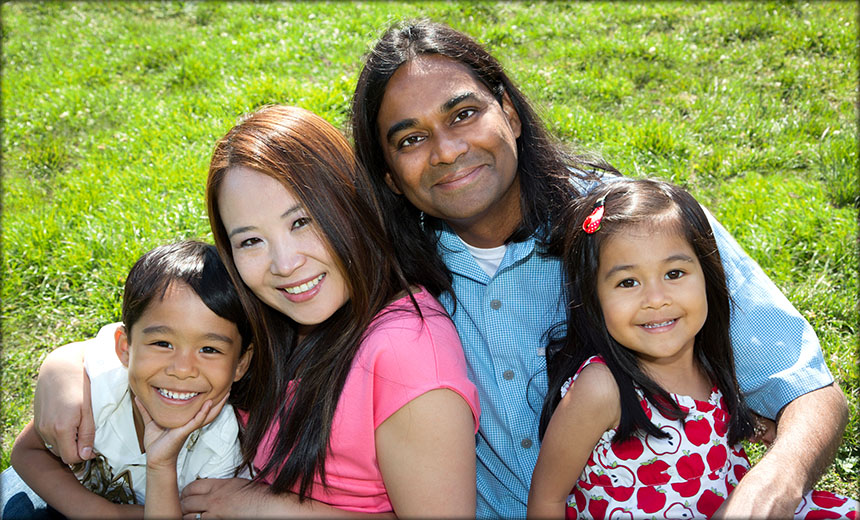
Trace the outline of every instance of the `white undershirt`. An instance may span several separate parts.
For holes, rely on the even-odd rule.
[[[482,269],[491,277],[495,274],[503,258],[507,248],[506,244],[491,248],[480,248],[472,246],[467,243],[463,242],[467,249]]]

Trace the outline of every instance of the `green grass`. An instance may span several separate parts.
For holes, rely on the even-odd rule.
[[[62,343],[92,336],[101,324],[118,319],[122,283],[129,267],[142,252],[160,243],[193,237],[211,240],[203,200],[203,186],[212,145],[242,114],[268,102],[302,105],[343,128],[362,55],[390,22],[406,17],[429,16],[472,34],[496,54],[535,103],[554,133],[572,146],[598,151],[627,175],[660,177],[685,185],[715,214],[816,328],[830,368],[849,398],[852,417],[836,461],[820,486],[858,497],[856,475],[860,470],[860,377],[858,373],[857,250],[857,6],[854,2],[588,3],[323,3],[151,2],[11,2],[2,4],[2,262],[2,468],[6,467],[13,437],[30,417],[34,379],[44,354]]]

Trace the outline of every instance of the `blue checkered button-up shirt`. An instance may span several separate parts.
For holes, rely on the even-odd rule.
[[[491,277],[479,267],[457,235],[447,229],[441,233],[438,251],[453,274],[456,304],[446,295],[441,300],[453,318],[463,344],[471,378],[478,388],[482,412],[477,440],[477,517],[482,518],[524,518],[531,477],[539,451],[538,421],[547,386],[544,351],[547,329],[565,320],[561,261],[545,255],[534,237],[524,242],[510,244],[497,272]],[[747,256],[724,228],[711,219],[735,306],[732,310],[731,330],[739,382],[752,408],[762,415],[773,418],[783,406],[798,396],[831,383],[832,378],[825,364],[818,340],[812,329],[751,258]]]

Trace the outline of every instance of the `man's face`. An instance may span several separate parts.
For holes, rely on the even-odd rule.
[[[444,220],[466,241],[480,247],[498,246],[521,220],[516,140],[520,134],[520,120],[507,95],[500,104],[486,87],[476,79],[465,65],[451,59],[436,55],[423,55],[401,66],[388,82],[377,119],[383,153],[390,170],[386,175],[386,181],[392,190],[407,197],[414,206],[430,215]],[[500,240],[487,240],[487,229],[504,233]]]

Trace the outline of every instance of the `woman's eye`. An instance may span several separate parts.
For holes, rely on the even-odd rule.
[[[627,278],[621,281],[618,285],[618,287],[626,288],[630,288],[634,287],[638,285],[638,283],[636,280]]]
[[[250,247],[260,242],[259,238],[253,237],[255,238],[250,238],[243,240],[239,243],[239,248],[243,248]]]
[[[299,229],[308,225],[311,224],[312,220],[310,217],[301,217],[294,221],[292,225],[292,229]]]
[[[665,275],[667,279],[672,280],[677,279],[683,276],[684,276],[684,272],[681,270],[672,270],[668,272]]]
[[[467,119],[473,115],[478,111],[470,108],[471,109],[465,109],[457,113],[454,119],[455,122],[460,121]]]

